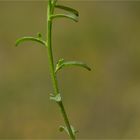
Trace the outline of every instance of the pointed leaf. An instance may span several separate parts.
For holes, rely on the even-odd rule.
[[[30,41],[34,41],[42,44],[46,46],[47,46],[45,41],[40,38],[38,38],[27,36],[29,37],[23,37],[17,40],[16,42],[16,46],[17,46],[22,43],[25,42]]]
[[[65,61],[64,59],[60,59],[57,64],[56,67],[55,72],[56,72],[64,67],[73,66],[77,66],[82,67],[90,71],[92,69],[85,64],[86,63],[75,61]]]
[[[77,16],[79,16],[79,15],[78,11],[72,8],[66,6],[60,5],[55,5],[55,7],[61,9],[65,10],[69,12],[71,12]]]
[[[71,14],[59,14],[53,15],[50,17],[51,19],[58,18],[64,18],[62,17],[70,19],[76,22],[78,22],[78,18],[75,14],[69,13]]]

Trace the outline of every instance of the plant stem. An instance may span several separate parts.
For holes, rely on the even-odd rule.
[[[53,93],[55,96],[61,93],[59,93],[58,83],[56,75],[54,68],[54,63],[52,49],[52,19],[50,18],[53,13],[52,8],[51,0],[48,1],[47,17],[47,43],[48,57],[49,61],[50,73],[52,81],[54,93]],[[66,126],[69,133],[70,138],[73,140],[75,140],[75,136],[70,125],[65,109],[63,104],[62,99],[59,103],[58,101],[59,108],[60,107],[63,118]]]
[[[58,103],[59,106],[61,110],[65,123],[69,133],[69,137],[70,136],[72,140],[75,140],[75,136],[72,131],[69,121],[69,120],[66,113],[64,106],[62,101]]]
[[[58,85],[57,83],[57,80],[54,68],[54,63],[52,49],[52,40],[51,42],[52,38],[52,21],[50,17],[51,15],[51,0],[49,0],[47,14],[47,41],[48,47],[47,45],[48,51],[48,56],[49,60],[50,72],[53,85],[54,93],[56,96],[59,92]]]

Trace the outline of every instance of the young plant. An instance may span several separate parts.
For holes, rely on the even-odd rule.
[[[28,41],[33,41],[39,43],[44,46],[47,50],[48,54],[48,58],[50,70],[50,74],[52,81],[53,88],[53,92],[54,93],[50,94],[50,99],[56,102],[60,108],[65,124],[65,126],[60,126],[59,130],[61,131],[65,131],[69,136],[72,140],[75,140],[76,138],[76,132],[77,132],[74,128],[70,123],[66,112],[63,104],[60,91],[58,87],[58,85],[57,74],[59,70],[65,67],[73,66],[77,66],[82,67],[90,71],[91,69],[84,63],[76,61],[66,61],[63,59],[58,60],[56,67],[54,64],[52,48],[52,23],[54,19],[61,18],[67,18],[76,22],[78,21],[78,17],[79,15],[78,11],[72,8],[58,4],[57,0],[50,0],[48,1],[47,14],[47,27],[46,40],[43,40],[42,36],[40,33],[36,36],[38,37],[30,37],[32,36],[23,37],[17,40],[16,42],[16,46],[17,46],[22,43]],[[67,11],[70,14],[55,14],[54,12],[55,8],[56,8]]]

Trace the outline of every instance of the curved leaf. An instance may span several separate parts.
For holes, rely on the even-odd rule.
[[[83,62],[73,61],[65,61],[64,59],[60,59],[57,64],[56,67],[55,72],[56,72],[64,67],[73,66],[77,66],[82,67],[90,71],[92,69],[84,63]]]
[[[51,19],[58,18],[64,18],[62,17],[70,19],[76,22],[78,22],[78,17],[74,14],[70,13],[72,14],[59,14],[53,15],[50,17]]]
[[[55,5],[55,7],[60,9],[65,10],[69,12],[71,12],[77,16],[79,16],[79,12],[76,10],[70,7],[65,6],[61,5]]]
[[[47,46],[47,43],[43,40],[40,38],[41,37],[39,33],[39,37],[39,38],[32,37],[28,36],[29,37],[23,37],[17,40],[16,42],[16,46],[17,46],[22,43],[28,41],[34,41],[42,44],[43,45]]]

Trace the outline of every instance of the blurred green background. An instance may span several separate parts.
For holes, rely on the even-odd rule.
[[[71,123],[79,130],[78,139],[119,139],[123,138],[130,139],[140,139],[140,51],[140,2],[131,2],[75,1],[60,1],[60,3],[71,6],[78,10],[80,14],[80,18],[78,23],[64,19],[59,19],[54,21],[53,30],[53,47],[55,59],[63,58],[67,60],[77,60],[85,62],[92,68],[91,72],[78,68],[67,68],[58,73],[59,83],[65,104]],[[49,95],[52,91],[52,87],[48,68],[47,53],[44,47],[34,43],[25,43],[17,49],[14,45],[16,39],[23,36],[30,35],[35,36],[40,31],[45,39],[46,25],[46,10],[47,2],[43,1],[1,1],[0,4],[0,138],[3,139],[44,139],[63,139],[68,137],[63,133],[59,133],[58,126],[63,124],[63,120],[61,116],[60,111],[55,103],[49,100]]]

